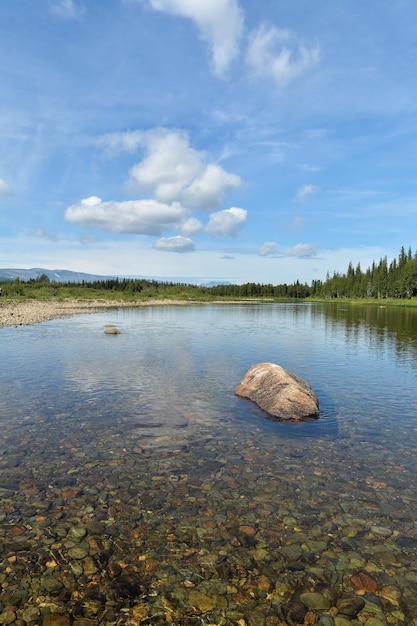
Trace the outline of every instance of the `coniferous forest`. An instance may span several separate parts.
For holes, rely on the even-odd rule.
[[[276,284],[246,283],[241,285],[229,284],[220,284],[212,286],[205,286],[172,282],[160,282],[155,280],[120,278],[105,278],[88,282],[70,283],[56,282],[44,275],[24,281],[18,279],[10,281],[0,281],[4,297],[64,298],[69,297],[87,298],[104,297],[112,299],[121,298],[127,299],[172,298],[188,300],[239,299],[299,299],[314,298],[322,300],[349,299],[374,299],[407,300],[417,297],[417,250],[414,255],[410,247],[407,252],[402,247],[398,257],[389,262],[385,256],[364,270],[358,263],[355,267],[351,261],[345,273],[328,272],[325,280],[313,280],[311,285],[297,281],[291,284],[283,283]]]

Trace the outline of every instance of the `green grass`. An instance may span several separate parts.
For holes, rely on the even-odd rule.
[[[403,307],[417,307],[417,298],[407,299],[395,299],[349,298],[329,299],[312,297],[295,299],[260,295],[252,296],[220,295],[209,288],[192,285],[175,284],[150,282],[141,287],[141,290],[136,290],[133,284],[129,283],[110,288],[101,288],[88,284],[69,283],[65,284],[36,280],[27,282],[17,281],[0,283],[3,294],[0,303],[8,301],[19,302],[30,300],[51,301],[60,302],[68,299],[83,301],[99,300],[108,302],[119,301],[137,303],[153,300],[175,300],[187,302],[266,302],[324,302],[330,304],[336,304],[341,303],[354,305],[358,304]]]

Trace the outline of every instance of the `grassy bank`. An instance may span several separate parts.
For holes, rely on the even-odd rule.
[[[405,307],[417,307],[417,297],[411,298],[326,298],[308,296],[288,297],[273,293],[273,286],[252,284],[241,286],[225,286],[223,290],[217,286],[209,287],[185,284],[163,283],[142,280],[102,281],[98,283],[60,283],[37,279],[28,281],[12,281],[0,283],[2,290],[2,296],[0,303],[11,302],[23,302],[31,300],[57,302],[64,302],[68,300],[87,301],[105,301],[109,303],[114,302],[137,303],[151,301],[165,301],[169,300],[191,302],[321,302],[329,304],[370,305]]]

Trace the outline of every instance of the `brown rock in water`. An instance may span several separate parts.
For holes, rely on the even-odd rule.
[[[378,590],[378,583],[371,575],[364,571],[360,571],[352,575],[350,579],[354,587],[359,591],[374,593]]]
[[[308,383],[276,364],[270,363],[260,363],[250,367],[235,389],[235,394],[240,397],[252,400],[262,409],[275,418],[286,421],[306,421],[319,418],[319,401]]]

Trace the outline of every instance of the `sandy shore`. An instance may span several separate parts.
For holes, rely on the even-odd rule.
[[[15,302],[8,300],[0,300],[0,327],[27,325],[34,324],[58,318],[79,314],[95,313],[106,310],[124,307],[148,306],[170,304],[188,304],[184,301],[166,300],[156,300],[132,302],[108,300],[80,300],[46,301],[31,300],[20,302]]]

